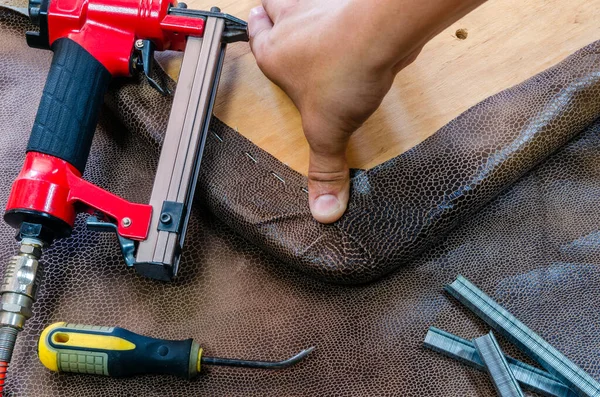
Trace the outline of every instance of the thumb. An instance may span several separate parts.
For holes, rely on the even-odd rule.
[[[349,197],[349,188],[350,184],[349,175],[349,170],[346,159],[345,150],[337,153],[317,152],[311,148],[310,155],[308,178],[309,200],[310,209],[313,216],[318,222],[329,224],[334,222],[341,218],[347,208]]]
[[[272,22],[263,6],[259,6],[251,9],[248,21],[248,32],[250,39],[250,44],[252,51],[257,58],[263,53],[266,42],[266,34],[273,28],[273,22]]]

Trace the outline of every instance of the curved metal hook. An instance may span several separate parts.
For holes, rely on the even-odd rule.
[[[276,362],[243,360],[222,358],[206,357],[201,357],[201,363],[208,365],[228,366],[237,367],[269,369],[282,369],[290,367],[300,362],[314,350],[314,346],[304,350],[292,357],[288,359]]]

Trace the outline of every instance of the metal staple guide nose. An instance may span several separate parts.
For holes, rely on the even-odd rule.
[[[209,134],[209,127],[222,68],[226,46],[222,41],[225,24],[223,18],[211,17],[206,18],[204,38],[188,37],[180,73],[180,81],[189,82],[177,88],[173,101],[172,109],[155,177],[155,181],[149,204],[156,210],[164,207],[165,203],[176,203],[185,208],[180,219],[180,227],[175,230],[161,221],[160,216],[163,212],[154,211],[146,239],[139,242],[136,254],[136,270],[153,278],[169,280],[176,276],[182,247],[185,239],[187,223],[189,218],[203,154],[206,138]],[[168,211],[173,220],[169,225],[175,225],[175,213]],[[222,143],[223,139],[213,132]]]

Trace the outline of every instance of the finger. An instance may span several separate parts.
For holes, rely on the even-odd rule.
[[[308,178],[309,200],[310,209],[313,216],[318,222],[325,223],[332,223],[341,218],[347,208],[349,197],[349,188],[350,184],[349,175],[349,170],[346,159],[345,152],[333,153],[329,154],[316,152],[311,149],[310,154]]]
[[[272,21],[276,23],[283,13],[298,3],[298,0],[262,0],[262,4],[267,13]]]
[[[262,49],[263,49],[266,43],[266,35],[273,28],[273,23],[262,6],[259,6],[251,9],[248,21],[248,31],[250,38],[250,45],[252,50],[255,55],[263,53]]]

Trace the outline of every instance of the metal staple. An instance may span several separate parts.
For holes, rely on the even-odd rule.
[[[483,371],[485,370],[485,366],[472,342],[447,332],[434,327],[430,327],[425,338],[424,347],[477,369]],[[557,378],[549,373],[505,355],[505,357],[515,377],[521,384],[525,388],[544,396],[553,397],[577,397],[577,394],[571,390]]]
[[[597,381],[520,321],[465,278],[459,275],[455,282],[445,287],[446,291],[475,313],[489,325],[524,352],[537,361],[543,367],[581,395],[596,397],[600,397],[600,385]]]
[[[223,138],[221,138],[218,134],[213,131],[212,133],[215,137],[215,138],[221,142],[223,142]]]
[[[489,374],[499,396],[504,397],[525,397],[515,376],[512,371],[497,341],[492,332],[473,340],[473,343]]]

